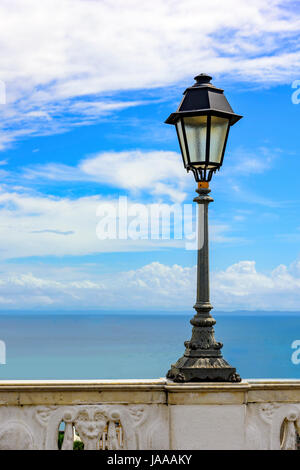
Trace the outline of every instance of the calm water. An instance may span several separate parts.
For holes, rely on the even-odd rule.
[[[169,367],[184,351],[183,341],[190,338],[191,327],[187,316],[173,315],[57,315],[11,315],[0,315],[0,339],[6,342],[7,353],[5,365],[0,365],[0,379],[96,379],[155,378],[164,376]],[[235,366],[243,378],[300,378],[300,365],[294,365],[291,361],[291,343],[296,339],[300,339],[300,315],[264,315],[256,316],[220,315],[214,314],[217,320],[216,331],[216,339],[224,343],[223,353],[225,358]]]

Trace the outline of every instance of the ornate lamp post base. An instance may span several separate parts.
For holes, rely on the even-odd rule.
[[[167,377],[175,382],[240,382],[241,380],[240,376],[236,373],[236,369],[232,367],[222,358],[190,358],[183,356],[174,364],[171,367],[167,374]]]
[[[195,306],[197,313],[190,322],[193,326],[192,336],[191,340],[184,343],[186,349],[184,354],[176,363],[171,365],[171,369],[167,372],[167,378],[171,379],[175,382],[241,382],[240,376],[236,373],[236,369],[230,366],[222,356],[221,351],[223,344],[215,341],[213,324],[217,323],[208,311],[213,307],[208,304],[206,308]]]
[[[175,382],[240,382],[241,380],[240,376],[236,373],[236,369],[228,364],[223,357],[188,357],[184,355],[174,364],[173,364],[167,374],[167,378],[172,380]]]

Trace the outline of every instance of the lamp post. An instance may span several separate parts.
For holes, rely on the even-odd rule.
[[[184,354],[171,368],[166,376],[176,382],[214,382],[218,381],[227,382],[237,382],[241,380],[235,369],[225,361],[221,353],[222,343],[216,341],[213,327],[216,322],[210,313],[212,307],[209,295],[209,264],[208,241],[208,204],[214,200],[210,197],[209,182],[214,174],[222,165],[230,127],[243,117],[234,113],[221,89],[217,88],[210,83],[212,77],[205,74],[201,74],[195,77],[196,83],[185,90],[183,98],[176,112],[171,114],[166,121],[166,123],[175,125],[183,159],[183,164],[187,171],[192,171],[198,184],[197,195],[194,200],[198,205],[198,249],[197,272],[197,295],[194,307],[196,313],[190,322],[193,326],[191,340],[184,343],[186,348]]]

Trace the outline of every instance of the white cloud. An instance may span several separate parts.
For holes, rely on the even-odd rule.
[[[248,204],[264,206],[271,208],[279,208],[291,203],[285,200],[272,199],[267,197],[263,194],[258,193],[253,183],[245,185],[247,178],[253,175],[260,175],[267,171],[271,171],[276,165],[284,152],[279,148],[266,147],[262,146],[254,149],[248,149],[243,147],[239,147],[228,153],[224,161],[222,168],[218,177],[213,180],[214,188],[222,193],[230,194],[231,198],[234,197],[239,200]]]
[[[264,172],[270,169],[274,164],[278,158],[282,151],[279,149],[261,147],[251,150],[241,147],[236,148],[228,157],[230,161],[230,165],[225,166],[222,171],[223,177],[234,176],[246,176],[254,174],[259,174]]]
[[[143,189],[158,191],[157,184],[163,181],[174,181],[175,187],[183,185],[183,172],[181,158],[176,152],[160,151],[147,152],[135,151],[127,151],[129,152],[111,153],[103,153],[84,160],[79,164],[79,169],[86,175],[93,179],[103,183],[107,183],[118,188],[123,188],[135,191]]]
[[[191,78],[191,74],[206,71],[217,76],[223,74],[234,80],[263,83],[289,83],[300,74],[300,53],[298,45],[300,14],[292,0],[272,0],[265,2],[258,0],[213,0],[205,3],[194,0],[179,2],[172,0],[153,0],[150,4],[136,0],[110,0],[105,2],[100,0],[30,0],[5,0],[0,4],[1,80],[7,85],[6,105],[1,105],[1,121],[3,129],[0,141],[5,146],[22,135],[61,132],[73,125],[88,124],[107,112],[138,104],[136,100],[125,102],[113,98],[113,93],[122,90],[144,89],[177,84]],[[13,125],[18,132],[6,130]]]
[[[271,272],[267,273],[257,272],[254,261],[241,261],[229,267],[225,270],[214,274],[212,288],[214,300],[219,309],[225,308],[230,309],[230,305],[234,306],[238,309],[255,310],[259,309],[274,310],[300,310],[300,262],[294,263],[289,267],[284,265],[280,265]]]
[[[88,273],[88,266],[83,266],[79,269],[75,268],[49,268],[47,275],[41,273],[41,268],[34,267],[36,273],[25,271],[20,265],[17,272],[11,273],[6,272],[0,276],[0,306],[5,309],[10,308],[25,308],[102,309],[117,308],[121,305],[126,305],[126,308],[140,310],[146,299],[147,309],[171,309],[184,312],[191,310],[195,297],[196,267],[166,266],[156,261],[135,270],[110,274],[101,274],[100,270]],[[289,267],[281,265],[268,273],[263,273],[256,270],[254,261],[240,261],[225,270],[212,274],[212,303],[217,310],[300,310],[300,263],[296,262]]]
[[[41,181],[41,178],[48,180],[61,181],[92,181],[113,187],[119,189],[124,189],[134,193],[142,190],[157,196],[166,195],[176,202],[182,202],[186,195],[183,191],[187,184],[190,180],[183,169],[182,162],[180,155],[174,152],[164,151],[138,151],[110,152],[105,152],[85,158],[79,163],[77,167],[73,167],[61,164],[51,164],[41,165],[25,168],[24,173],[24,177],[28,179]]]
[[[116,213],[118,219],[118,199],[108,198],[97,196],[83,197],[75,199],[64,198],[35,194],[22,188],[16,188],[15,192],[0,190],[0,259],[19,258],[34,256],[52,256],[56,257],[70,255],[76,256],[107,252],[149,251],[164,248],[185,248],[186,239],[151,239],[150,235],[151,215],[151,206],[147,204],[143,205],[144,213],[141,217],[142,226],[146,228],[146,239],[134,239],[133,235],[126,239],[108,239],[100,240],[96,234],[97,226],[106,214],[97,215],[98,208],[110,205],[112,217]],[[211,226],[212,236],[212,241],[225,243],[236,242],[236,238],[230,236],[230,227],[216,222]],[[130,214],[137,202],[132,198],[128,198],[128,228],[134,220],[140,221],[139,211],[135,216]],[[165,218],[164,222],[168,227],[170,218]],[[189,232],[193,233],[193,229],[187,228]],[[166,206],[168,208],[172,209],[172,204]],[[159,212],[156,217],[160,217]]]
[[[196,187],[192,173],[188,174],[184,171],[181,157],[178,153],[169,151],[161,151],[131,150],[120,152],[103,152],[85,157],[75,167],[57,163],[50,163],[42,165],[33,165],[24,168],[21,177],[38,183],[49,180],[56,181],[80,181],[95,182],[118,189],[128,190],[135,195],[140,191],[159,197],[166,196],[174,202],[183,202],[191,188]],[[261,147],[253,151],[243,148],[239,148],[233,151],[227,157],[225,166],[214,182],[214,187],[222,191],[228,191],[229,186],[241,199],[273,207],[283,202],[271,201],[264,196],[252,194],[241,186],[241,179],[255,174],[260,174],[271,169],[281,153],[280,149],[269,149]]]

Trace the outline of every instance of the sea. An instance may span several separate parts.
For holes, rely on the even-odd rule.
[[[189,320],[193,314],[152,313],[78,312],[38,312],[30,313],[7,312],[0,314],[0,339],[6,350],[5,364],[0,364],[0,380],[16,379],[23,380],[38,379],[42,380],[53,379],[67,380],[76,379],[144,379],[164,377],[169,368],[184,352],[184,341],[191,338],[191,327]],[[270,312],[243,312],[227,313],[215,311],[214,316],[217,321],[215,328],[216,340],[225,343],[222,351],[225,359],[236,368],[242,378],[283,378],[300,379],[300,313]]]

